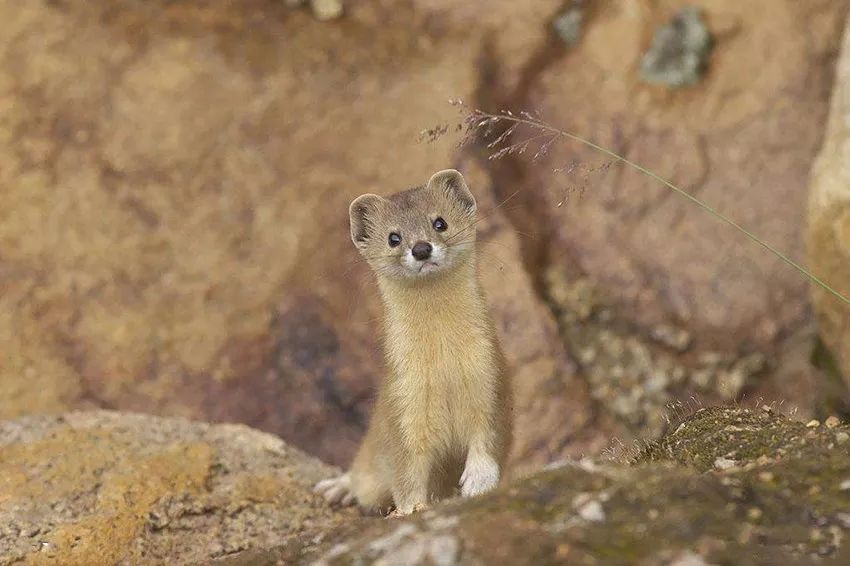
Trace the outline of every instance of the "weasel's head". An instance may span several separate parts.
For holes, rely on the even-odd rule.
[[[457,170],[444,170],[433,175],[426,185],[407,190],[385,198],[372,194],[365,194],[355,199],[350,206],[350,224],[352,241],[378,276],[404,281],[414,281],[447,273],[470,259],[475,242],[476,203],[462,175]]]

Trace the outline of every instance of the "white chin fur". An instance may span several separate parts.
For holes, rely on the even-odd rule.
[[[411,249],[407,250],[402,259],[402,264],[411,277],[415,277],[427,275],[441,270],[447,265],[447,256],[445,246],[432,243],[432,253],[429,259],[422,261],[417,260],[413,257]]]

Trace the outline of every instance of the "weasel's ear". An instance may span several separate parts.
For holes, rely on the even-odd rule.
[[[378,195],[372,194],[364,194],[353,200],[349,208],[351,238],[354,244],[359,248],[365,245],[370,237],[370,233],[373,223],[369,217],[374,214],[376,209],[384,199]]]
[[[427,184],[428,189],[435,189],[444,191],[449,197],[455,199],[470,213],[476,211],[476,202],[461,173],[453,169],[447,169],[436,173],[430,178]]]

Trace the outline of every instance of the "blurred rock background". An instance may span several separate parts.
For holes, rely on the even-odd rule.
[[[421,130],[462,120],[450,97],[484,109],[538,110],[552,124],[587,136],[690,190],[850,295],[850,230],[846,174],[846,86],[837,90],[832,120],[827,120],[836,72],[850,76],[850,68],[835,66],[850,3],[842,0],[661,0],[403,1],[298,2],[275,0],[0,1],[0,393],[0,419],[84,409],[107,409],[243,423],[268,431],[333,464],[347,464],[365,427],[374,385],[380,376],[379,304],[371,277],[348,240],[347,204],[362,192],[390,193],[423,182],[434,170],[454,166],[463,171],[487,211],[519,189],[518,196],[481,223],[482,275],[517,382],[517,464],[532,467],[567,455],[596,454],[612,443],[660,435],[668,416],[700,402],[776,403],[807,417],[849,413],[850,310],[834,298],[815,291],[798,273],[657,183],[576,145],[559,144],[538,164],[520,156],[490,161],[478,147],[457,148],[454,130],[432,143],[417,141]]]

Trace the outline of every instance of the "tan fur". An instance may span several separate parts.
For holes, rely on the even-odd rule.
[[[404,515],[416,507],[457,493],[463,476],[463,495],[473,495],[491,488],[499,478],[511,445],[511,393],[504,360],[478,279],[475,251],[475,202],[459,172],[449,170],[436,173],[426,185],[385,198],[365,194],[351,205],[352,239],[375,271],[385,308],[385,347],[388,371],[380,387],[369,428],[348,475],[320,483],[316,488],[332,501],[348,502],[354,497],[365,508],[386,508],[394,505]],[[411,273],[409,250],[416,241],[430,241],[435,247],[435,272],[422,275]],[[395,231],[403,237],[402,245],[392,249],[387,243],[388,233]],[[449,223],[446,232],[435,232],[433,222],[438,215]]]

